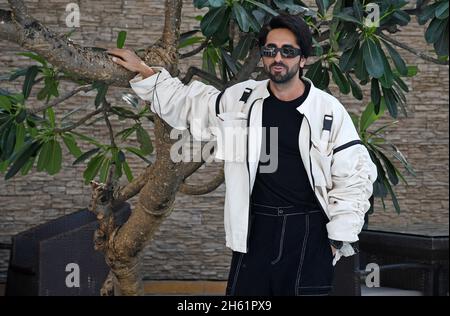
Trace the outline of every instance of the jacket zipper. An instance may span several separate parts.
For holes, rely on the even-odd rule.
[[[304,114],[304,119],[305,119],[308,125],[309,131],[309,149],[308,153],[309,159],[309,165],[312,182],[313,187],[312,187],[315,199],[320,209],[323,213],[327,220],[329,220],[327,215],[320,202],[318,198],[317,197],[315,187],[315,182],[313,174],[311,158],[310,152],[311,152],[312,143],[311,130],[311,126],[306,116]]]
[[[246,246],[247,252],[248,254],[249,248],[249,244],[251,225],[251,180],[249,164],[249,135],[250,129],[249,131],[251,113],[254,105],[258,100],[262,100],[264,98],[258,98],[260,99],[255,99],[250,106],[247,118],[247,142],[246,147],[247,145],[246,160],[246,165],[248,173],[249,194],[248,213],[248,224],[247,235]]]

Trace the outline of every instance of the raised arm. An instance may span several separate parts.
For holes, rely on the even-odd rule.
[[[107,51],[110,54],[114,56],[113,61],[130,70],[137,73],[136,77],[130,81],[130,85],[137,95],[142,99],[151,102],[151,110],[174,128],[182,130],[189,128],[192,134],[196,140],[208,141],[214,138],[211,127],[216,125],[215,104],[220,91],[212,86],[204,84],[198,81],[194,81],[189,85],[185,85],[177,78],[173,78],[165,69],[157,67],[149,67],[131,50],[114,48]]]

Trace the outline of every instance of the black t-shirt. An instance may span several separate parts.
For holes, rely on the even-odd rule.
[[[288,102],[277,99],[269,89],[271,95],[264,101],[263,108],[262,122],[263,130],[263,138],[260,159],[252,193],[252,202],[255,203],[273,206],[306,205],[316,206],[317,202],[312,189],[309,183],[308,177],[300,155],[298,139],[301,125],[303,120],[303,116],[296,108],[302,104],[307,97],[310,90],[310,83],[303,81],[305,85],[305,92],[298,98]],[[276,157],[276,140],[271,140],[270,136],[271,132],[270,127],[278,127],[278,163],[275,170],[274,157],[271,157],[271,150]],[[272,138],[277,134],[273,134]],[[270,144],[272,141],[272,149]]]

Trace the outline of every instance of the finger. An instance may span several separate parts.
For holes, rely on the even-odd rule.
[[[122,57],[124,55],[125,51],[121,49],[115,48],[111,48],[113,49],[109,49],[106,51],[108,54],[115,55]]]
[[[117,57],[113,57],[112,60],[114,62],[120,65],[124,66],[125,62],[121,59]]]

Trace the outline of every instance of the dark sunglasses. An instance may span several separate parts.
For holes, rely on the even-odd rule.
[[[261,49],[261,56],[266,57],[272,57],[272,58],[276,56],[278,52],[280,52],[282,57],[287,58],[293,58],[298,56],[301,55],[301,49],[289,46],[284,46],[280,48],[279,48],[275,46],[263,46]]]

